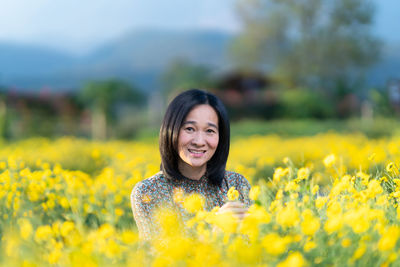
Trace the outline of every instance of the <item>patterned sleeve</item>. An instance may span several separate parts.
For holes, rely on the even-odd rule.
[[[152,206],[153,208],[151,196],[147,194],[146,186],[143,182],[139,182],[133,189],[131,195],[131,203],[133,214],[137,227],[139,231],[139,235],[141,239],[148,240],[153,236],[154,232],[154,223],[152,219]]]
[[[236,176],[237,180],[236,181],[236,189],[238,190],[239,194],[239,200],[243,203],[248,207],[253,204],[249,197],[249,192],[251,188],[250,184],[246,178],[242,175],[237,173]]]

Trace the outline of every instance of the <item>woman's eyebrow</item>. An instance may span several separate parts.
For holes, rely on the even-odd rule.
[[[185,121],[183,124],[183,125],[188,124],[196,124],[196,121]]]
[[[184,125],[188,124],[192,124],[196,125],[198,123],[195,121],[186,121],[182,124]],[[213,123],[209,123],[211,122],[207,123],[208,125],[208,126],[218,129],[218,126]]]
[[[218,129],[218,126],[212,123],[208,123],[208,124],[210,127],[214,127],[214,128]]]

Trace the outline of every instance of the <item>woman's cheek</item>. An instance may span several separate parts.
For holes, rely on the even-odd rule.
[[[218,145],[219,139],[218,137],[215,137],[211,139],[209,143],[211,148],[214,149],[216,149]]]
[[[215,148],[217,148],[219,141],[219,135],[217,135],[215,139]]]

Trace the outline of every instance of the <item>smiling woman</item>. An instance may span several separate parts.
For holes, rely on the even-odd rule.
[[[179,132],[178,145],[178,152],[179,156],[178,163],[178,168],[181,174],[194,180],[198,180],[205,172],[207,163],[215,153],[219,141],[218,126],[218,116],[211,106],[204,104],[192,109],[187,116]]]
[[[132,208],[135,220],[142,238],[149,239],[158,233],[159,226],[155,220],[155,211],[162,207],[171,209],[177,212],[184,222],[191,216],[178,199],[177,193],[185,195],[200,194],[204,200],[204,209],[209,210],[220,206],[219,212],[231,212],[239,218],[243,218],[250,203],[248,195],[250,188],[249,183],[242,175],[225,170],[227,160],[229,152],[230,136],[230,126],[226,111],[221,101],[213,94],[196,89],[192,89],[177,96],[168,107],[160,130],[159,145],[161,157],[161,171],[153,176],[137,184],[134,188],[131,195]],[[239,201],[228,201],[227,197],[228,189],[235,186],[239,193]]]

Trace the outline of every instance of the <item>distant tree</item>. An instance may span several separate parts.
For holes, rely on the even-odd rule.
[[[7,98],[3,95],[2,88],[0,88],[0,140],[1,140],[6,137],[7,133],[7,103],[5,100]]]
[[[172,62],[166,69],[162,76],[161,80],[163,88],[162,93],[165,98],[170,98],[173,96],[186,89],[193,88],[207,88],[213,85],[211,75],[211,71],[208,67],[201,65],[196,65],[189,62],[183,59],[179,59]]]
[[[334,1],[322,0],[238,0],[238,12],[243,24],[243,31],[234,42],[232,48],[232,56],[236,63],[244,69],[254,69],[266,71],[277,81],[284,85],[291,88],[304,87],[318,89],[322,88],[330,90],[335,89],[339,86],[346,87],[348,91],[363,82],[365,69],[378,60],[380,43],[371,33],[371,25],[374,13],[374,6],[370,0],[338,0]]]
[[[105,139],[107,136],[108,125],[113,118],[113,110],[116,104],[123,102],[135,105],[144,105],[145,95],[136,88],[125,82],[118,80],[109,80],[107,81],[96,81],[87,83],[81,90],[78,97],[87,105],[88,105],[92,112],[92,137],[98,139]]]

